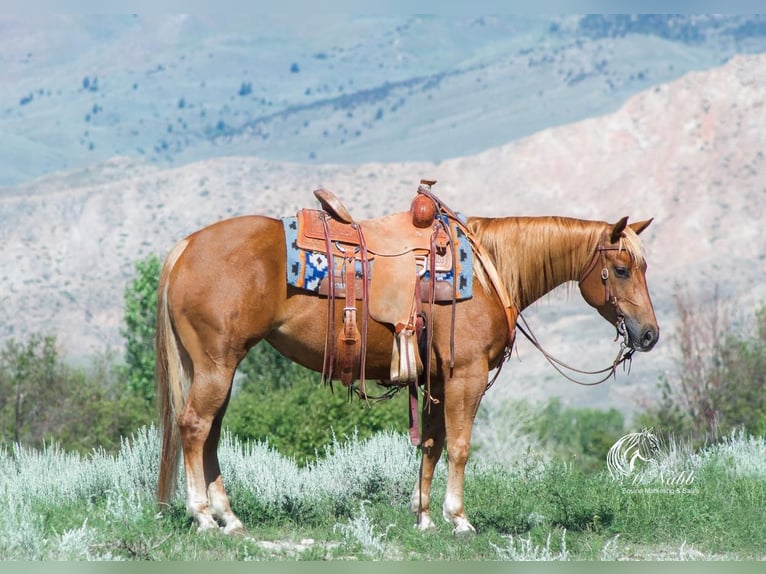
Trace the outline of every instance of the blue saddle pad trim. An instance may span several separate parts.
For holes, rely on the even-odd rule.
[[[318,291],[321,280],[328,276],[328,267],[327,254],[323,252],[308,251],[298,248],[297,243],[298,228],[297,217],[282,217],[286,243],[287,259],[287,283],[292,286],[314,292]],[[457,300],[466,299],[472,297],[473,280],[473,252],[467,237],[461,228],[452,221],[448,221],[453,240],[456,246],[455,260],[455,271],[441,272],[436,273],[437,280],[453,283],[455,274],[457,275]],[[335,271],[340,274],[340,268],[343,264],[343,259],[336,257],[334,263],[339,268]],[[357,276],[361,278],[361,264],[357,262],[356,271]],[[370,275],[374,274],[374,258],[370,263]],[[465,216],[459,215],[461,221],[465,222]],[[426,272],[425,277],[429,277],[430,273]]]

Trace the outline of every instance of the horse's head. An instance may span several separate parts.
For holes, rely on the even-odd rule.
[[[584,299],[592,306],[624,336],[628,346],[638,351],[650,351],[659,339],[659,329],[645,279],[646,265],[643,255],[643,250],[638,235],[651,223],[652,219],[627,225],[628,218],[625,217],[606,230],[595,250],[592,258],[582,271],[579,284]]]

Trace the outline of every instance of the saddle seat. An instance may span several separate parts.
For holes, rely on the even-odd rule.
[[[326,212],[319,210],[303,209],[298,212],[298,247],[316,251],[326,251],[326,241],[325,222],[333,248],[333,256],[344,257],[349,256],[349,246],[357,253],[362,244],[357,228],[361,228],[366,249],[371,258],[375,256],[395,257],[410,252],[417,251],[427,254],[431,251],[433,234],[435,230],[431,227],[416,227],[412,222],[413,216],[412,211],[396,213],[369,220],[345,222],[333,217],[325,218]],[[443,251],[442,256],[446,254],[447,235],[441,224],[437,224],[438,246]],[[447,269],[451,268],[450,262],[445,260],[440,264]]]

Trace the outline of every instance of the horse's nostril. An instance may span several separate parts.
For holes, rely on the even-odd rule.
[[[651,347],[656,341],[656,336],[654,330],[650,328],[645,330],[641,338],[641,344],[644,349]]]

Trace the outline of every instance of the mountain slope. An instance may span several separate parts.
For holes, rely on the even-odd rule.
[[[635,359],[631,376],[592,390],[574,387],[557,376],[522,339],[517,347],[521,361],[512,359],[492,394],[539,398],[558,393],[574,403],[631,408],[638,395],[650,394],[660,373],[672,367],[674,317],[671,296],[676,284],[703,295],[717,287],[738,319],[766,300],[763,278],[766,239],[759,229],[766,203],[766,135],[759,127],[766,124],[766,56],[737,56],[722,67],[706,72],[697,72],[637,94],[615,113],[543,131],[527,138],[474,155],[437,162],[417,162],[308,165],[245,157],[211,159],[167,169],[128,158],[116,158],[105,164],[48,176],[6,190],[0,198],[0,338],[19,337],[32,331],[58,332],[65,352],[75,355],[119,345],[122,295],[136,259],[150,253],[164,254],[184,235],[224,217],[248,213],[282,216],[315,202],[310,192],[320,185],[336,191],[358,219],[406,209],[421,177],[440,180],[433,190],[453,208],[476,216],[555,214],[613,221],[626,214],[633,219],[656,218],[645,234],[649,266],[648,278],[663,333],[656,351]],[[587,368],[602,367],[614,357],[613,331],[573,293],[566,298],[563,292],[530,309],[526,316],[547,348],[565,360]]]
[[[748,16],[524,17],[514,16],[456,19],[432,16],[369,18],[335,15],[311,18],[154,16],[109,15],[95,16],[42,15],[35,19],[0,18],[0,67],[3,71],[3,89],[0,93],[0,185],[17,184],[47,173],[91,165],[123,154],[168,167],[213,157],[244,155],[313,164],[440,160],[474,154],[551,127],[615,111],[630,95],[688,72],[718,66],[736,52],[766,50],[762,16]]]

